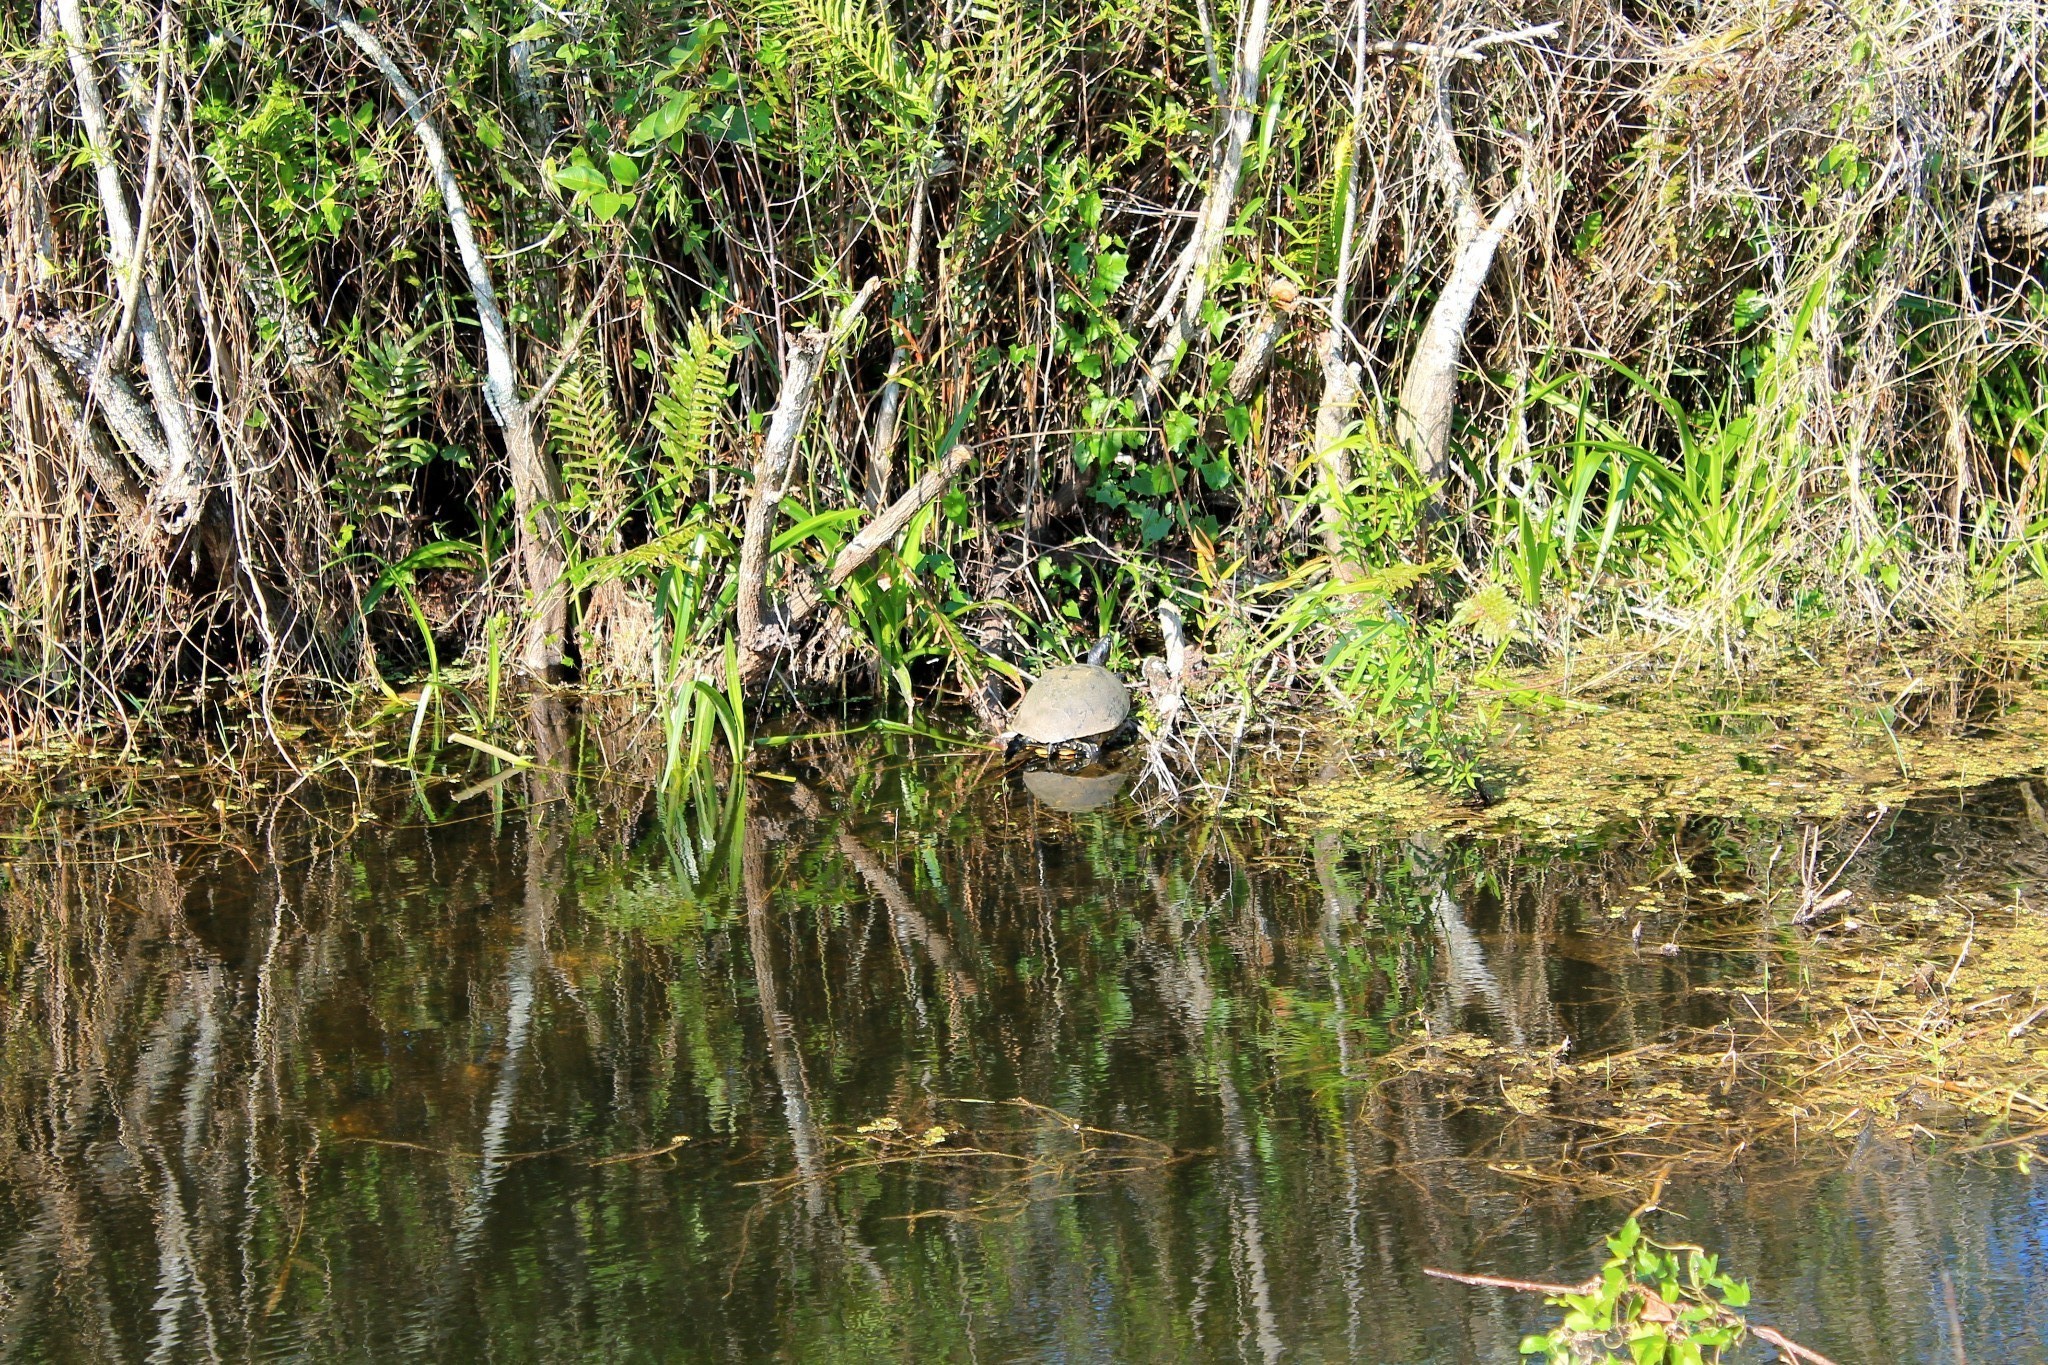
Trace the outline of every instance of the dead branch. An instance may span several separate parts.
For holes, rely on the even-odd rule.
[[[1248,403],[1265,385],[1279,347],[1292,327],[1292,314],[1268,303],[1247,332],[1243,350],[1228,380],[1228,390],[1233,402]]]
[[[1481,210],[1454,137],[1447,84],[1438,79],[1435,113],[1426,131],[1435,173],[1455,213],[1457,245],[1452,267],[1413,354],[1401,386],[1396,417],[1396,435],[1425,484],[1439,483],[1449,474],[1449,447],[1458,376],[1470,315],[1492,267],[1500,243],[1513,226],[1529,200],[1527,180],[1515,186],[1489,219]]]
[[[1553,21],[1511,31],[1484,35],[1464,45],[1454,47],[1408,40],[1383,40],[1367,44],[1359,51],[1367,58],[1420,60],[1439,59],[1470,62],[1484,61],[1492,47],[1508,44],[1530,44],[1539,39],[1554,36],[1561,27],[1560,22]]]
[[[878,514],[841,549],[823,575],[807,575],[794,586],[774,625],[759,626],[761,647],[742,661],[742,679],[750,683],[765,675],[776,646],[794,646],[798,630],[817,612],[828,592],[841,586],[900,534],[918,513],[943,494],[974,456],[973,448],[959,444],[942,460],[927,470],[909,490]],[[742,561],[742,583],[748,566]]]
[[[120,456],[107,445],[98,427],[89,419],[82,397],[63,368],[61,360],[38,335],[26,333],[26,354],[44,399],[71,434],[82,464],[102,496],[113,505],[122,524],[139,535],[147,530],[147,494]]]
[[[850,331],[880,286],[880,278],[870,278],[841,312],[829,332],[808,329],[785,342],[779,397],[754,472],[753,489],[745,517],[738,571],[738,634],[744,680],[763,677],[784,632],[771,632],[767,622],[765,596],[769,556],[779,503],[785,495],[825,361],[832,347]]]
[[[527,626],[518,658],[520,669],[536,677],[550,677],[560,670],[566,645],[568,594],[565,553],[557,508],[565,496],[558,469],[539,438],[530,408],[520,393],[509,331],[499,307],[492,274],[476,237],[461,187],[437,126],[425,102],[380,41],[327,0],[312,0],[313,6],[376,66],[404,108],[430,167],[476,305],[485,353],[483,397],[503,432],[517,519],[515,534],[529,594]]]
[[[1359,364],[1344,359],[1341,333],[1334,328],[1324,336],[1322,348],[1323,389],[1316,416],[1313,451],[1319,469],[1328,486],[1320,502],[1320,535],[1326,552],[1337,565],[1345,562],[1341,540],[1342,496],[1350,485],[1352,474],[1348,451],[1344,444],[1361,391],[1362,370]]]
[[[1168,331],[1144,367],[1140,388],[1140,409],[1150,412],[1187,343],[1196,335],[1214,261],[1221,248],[1234,209],[1247,146],[1259,102],[1259,87],[1269,13],[1269,0],[1252,0],[1245,18],[1232,75],[1222,149],[1189,242],[1176,265],[1173,284],[1159,313],[1152,320],[1153,326],[1172,317]]]
[[[1553,1295],[1590,1293],[1598,1287],[1597,1279],[1574,1285],[1540,1282],[1499,1276],[1470,1274],[1425,1267],[1422,1272],[1427,1276],[1473,1286],[1505,1288],[1522,1292],[1535,1292]]]
[[[162,451],[163,466],[151,469],[156,481],[149,496],[166,534],[178,535],[200,521],[209,492],[210,473],[199,451],[190,422],[190,398],[159,325],[140,238],[126,190],[79,0],[57,0],[56,8],[77,96],[80,120],[91,152],[98,198],[106,222],[108,267],[120,291],[124,319],[132,317],[132,331],[141,354],[156,438],[147,444]],[[94,362],[85,392],[94,402],[103,401],[102,387],[116,358],[111,342]]]

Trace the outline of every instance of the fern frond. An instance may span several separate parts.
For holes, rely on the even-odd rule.
[[[664,391],[655,396],[652,418],[658,437],[657,485],[668,502],[689,503],[695,484],[709,460],[731,392],[726,376],[738,347],[736,341],[702,319],[693,319],[686,329],[685,340],[670,363]]]
[[[1513,635],[1518,613],[1515,601],[1500,583],[1488,583],[1460,603],[1452,619],[1453,626],[1470,626],[1487,646],[1496,646]]]
[[[586,350],[569,366],[551,394],[548,405],[549,439],[559,464],[572,521],[592,552],[602,554],[616,553],[629,499],[630,461],[610,395],[609,377],[600,361]]]
[[[436,446],[417,434],[416,425],[429,403],[435,374],[419,350],[427,332],[398,337],[360,339],[345,351],[347,396],[342,407],[343,439],[336,460],[338,489],[347,518],[358,522],[378,513],[401,516],[402,509],[386,499],[395,492],[402,498],[409,475],[438,454]]]
[[[903,112],[915,118],[928,118],[931,93],[927,83],[914,72],[886,15],[870,5],[870,0],[756,0],[754,17],[791,47],[850,88],[863,88],[900,106]]]

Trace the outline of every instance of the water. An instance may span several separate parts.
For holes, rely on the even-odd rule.
[[[1540,1298],[1426,1279],[1424,1266],[1578,1280],[1631,1200],[1512,1171],[1575,1140],[1569,1131],[1463,1109],[1379,1060],[1419,1029],[1599,1055],[1718,1018],[1720,998],[1696,989],[1753,968],[1743,952],[1647,952],[1615,910],[1680,857],[1702,882],[1753,885],[1788,832],[1744,826],[1628,829],[1563,849],[1512,840],[1445,843],[1366,830],[1293,835],[1244,824],[1150,822],[1125,798],[1092,813],[1057,813],[973,761],[897,747],[848,748],[687,827],[663,824],[612,762],[586,758],[575,778],[521,775],[455,802],[455,783],[224,814],[199,808],[17,848],[0,913],[0,1359],[442,1359],[1501,1362],[1547,1314]],[[1673,1171],[1661,1230],[1713,1246],[1758,1289],[1754,1314],[1840,1361],[2048,1362],[2048,1187],[2013,1170],[1873,1142],[1754,1152],[1734,1167]],[[1859,867],[1869,890],[2039,875],[2009,788],[1893,823]],[[1647,932],[1696,939],[1704,910]]]

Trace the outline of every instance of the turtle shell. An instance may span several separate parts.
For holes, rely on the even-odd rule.
[[[1113,733],[1122,727],[1130,714],[1130,698],[1124,684],[1107,669],[1093,663],[1057,667],[1042,674],[1028,690],[1011,721],[1014,731],[1031,744],[1051,746],[1096,739]]]

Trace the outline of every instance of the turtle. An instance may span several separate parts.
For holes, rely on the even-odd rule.
[[[1107,636],[1093,648],[1084,663],[1049,669],[1030,687],[1012,717],[1010,730],[1001,737],[1006,757],[1027,750],[1048,758],[1094,763],[1104,748],[1119,741],[1129,725],[1131,710],[1129,694],[1123,682],[1102,665],[1111,644]]]

